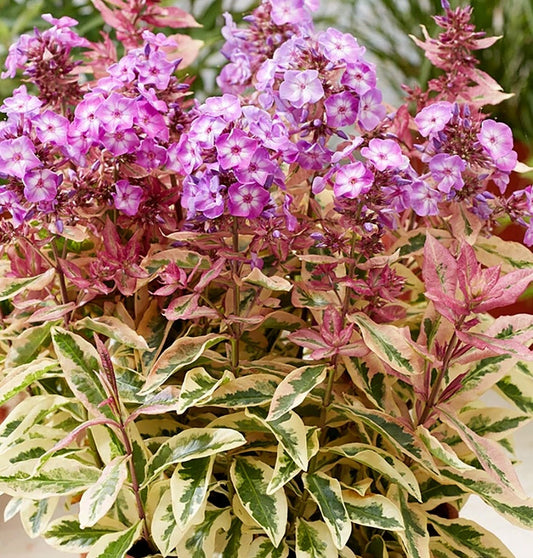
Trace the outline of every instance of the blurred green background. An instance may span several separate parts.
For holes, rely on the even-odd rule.
[[[433,70],[420,51],[408,37],[409,33],[420,36],[420,24],[425,25],[431,33],[437,28],[430,15],[442,13],[439,0],[322,0],[322,7],[316,19],[320,27],[334,26],[354,34],[361,44],[365,45],[378,66],[378,75],[388,103],[397,104],[401,98],[400,83],[412,84],[418,81],[424,82],[434,76]],[[502,39],[489,49],[479,52],[481,67],[500,83],[505,91],[514,93],[514,97],[495,108],[495,117],[509,124],[522,144],[533,145],[533,0],[471,0],[474,11],[473,23],[489,35],[503,35]],[[204,41],[205,46],[196,62],[187,72],[195,75],[194,90],[201,97],[217,92],[214,77],[224,61],[218,52],[223,41],[220,32],[223,11],[230,11],[237,22],[256,5],[253,0],[162,0],[163,3],[176,5],[190,12],[204,26],[200,29],[191,29],[189,34]],[[29,31],[35,26],[42,28],[46,25],[40,18],[41,13],[51,13],[56,17],[67,15],[80,21],[79,32],[91,40],[97,40],[104,24],[89,0],[0,0],[0,61],[1,67],[10,44],[19,34]],[[18,81],[5,79],[0,82],[0,98],[9,95]],[[452,0],[452,7],[459,4]]]

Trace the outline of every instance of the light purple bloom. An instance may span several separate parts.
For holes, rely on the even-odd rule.
[[[255,218],[259,216],[271,197],[266,189],[257,184],[241,184],[235,183],[228,188],[228,208],[231,215],[241,217]]]
[[[148,84],[153,85],[159,90],[163,90],[167,88],[172,74],[174,73],[176,66],[175,62],[170,62],[162,51],[152,51],[148,59],[145,63],[137,64],[136,68],[139,74],[139,83],[146,85]]]
[[[238,96],[230,94],[225,94],[220,97],[211,97],[206,99],[205,103],[198,108],[201,113],[213,117],[222,117],[227,122],[233,122],[241,116],[242,111]]]
[[[296,146],[298,150],[297,162],[302,168],[312,170],[320,170],[326,167],[331,161],[332,152],[321,144],[317,142],[313,143],[310,143],[304,140],[298,141]]]
[[[148,137],[162,141],[168,141],[169,137],[169,131],[164,116],[150,103],[143,99],[136,102],[137,111],[132,121],[141,128],[145,132]]]
[[[443,130],[448,122],[451,120],[453,112],[453,104],[445,101],[441,101],[432,104],[424,108],[416,115],[414,119],[421,135],[425,137],[429,135]]]
[[[309,21],[310,15],[305,5],[304,0],[271,0],[271,17],[273,22],[277,25],[282,25],[290,23],[294,23],[303,24]]]
[[[348,91],[346,91],[328,97],[324,103],[327,117],[327,125],[333,127],[340,127],[354,124],[357,119],[359,103],[358,98]]]
[[[24,114],[30,116],[36,114],[43,102],[37,97],[29,94],[28,95],[26,85],[22,85],[15,89],[12,96],[5,99],[0,109],[0,111],[9,115],[14,114]]]
[[[239,168],[244,168],[249,165],[253,155],[258,146],[258,142],[239,129],[235,128],[228,134],[222,134],[215,142],[219,162],[222,169]]]
[[[115,187],[116,192],[112,194],[114,201],[115,208],[119,210],[123,213],[129,216],[133,216],[138,213],[139,206],[142,200],[143,190],[140,186],[131,184],[126,180],[117,180]]]
[[[376,87],[377,79],[374,65],[369,63],[360,61],[353,63],[349,61],[343,74],[341,80],[341,84],[353,90],[361,96]]]
[[[118,156],[128,153],[134,153],[140,143],[138,136],[132,128],[128,130],[117,130],[113,132],[104,132],[101,136],[101,140],[103,144],[113,155]]]
[[[423,216],[438,215],[438,203],[442,200],[442,195],[439,191],[432,188],[422,180],[415,180],[410,186],[408,192],[409,204],[418,216]]]
[[[47,169],[35,169],[26,173],[23,179],[24,187],[24,197],[30,202],[35,203],[44,201],[49,202],[54,200],[56,196],[58,187],[62,180],[62,176],[55,173]]]
[[[27,214],[27,212],[23,205],[21,205],[20,201],[14,191],[7,190],[1,191],[0,189],[0,207],[7,209],[10,213],[12,217],[14,226],[18,226],[22,224]]]
[[[190,129],[188,133],[188,136],[191,141],[196,142],[203,147],[209,148],[214,146],[215,140],[222,132],[226,128],[227,124],[222,118],[218,117],[201,116],[193,121]]]
[[[284,75],[284,79],[279,88],[279,92],[280,98],[287,101],[293,106],[297,108],[301,108],[307,103],[315,103],[323,97],[324,93],[323,87],[318,75],[318,70],[309,70],[301,71],[287,70]]]
[[[276,177],[279,181],[283,182],[283,173],[278,166],[272,159],[268,150],[263,147],[259,147],[255,152],[249,164],[245,167],[241,169],[236,169],[234,173],[239,182],[243,184],[248,183],[257,183],[264,187],[268,180],[272,181]]]
[[[0,142],[0,173],[2,173],[22,179],[27,171],[42,165],[41,161],[35,156],[35,147],[29,138],[24,136],[15,139],[5,140]]]
[[[466,162],[460,157],[456,155],[451,156],[445,153],[441,153],[434,156],[429,163],[431,174],[437,183],[437,187],[441,192],[448,193],[452,190],[458,190],[462,189],[464,182],[461,174],[466,168]]]
[[[186,133],[180,136],[178,143],[171,144],[167,152],[167,158],[166,167],[179,173],[185,175],[190,174],[195,168],[199,167],[202,161],[201,155],[199,147],[196,143],[190,141]]]
[[[67,137],[69,126],[69,122],[67,118],[50,110],[47,110],[38,115],[32,120],[38,139],[44,143],[49,143],[60,146],[64,146],[67,142]]]
[[[363,162],[357,162],[345,165],[337,171],[333,188],[336,197],[344,197],[352,199],[368,192],[371,188],[373,183],[374,177],[373,173],[364,166]]]
[[[362,95],[360,101],[358,122],[364,130],[368,131],[372,130],[378,126],[386,115],[386,111],[385,107],[382,103],[382,92],[378,89],[372,89]]]
[[[104,101],[104,97],[100,94],[91,93],[85,96],[82,102],[77,105],[74,112],[75,116],[74,120],[72,123],[71,128],[76,129],[77,132],[83,132],[88,131],[90,136],[97,139],[99,133],[100,123],[96,115],[97,111]]]
[[[194,214],[198,210],[208,218],[213,219],[221,216],[224,210],[224,198],[222,195],[222,187],[218,176],[205,173],[197,183],[188,193],[185,189],[186,183],[184,183],[184,195],[182,203],[189,203],[185,206]]]
[[[513,148],[513,139],[511,130],[506,124],[498,122],[489,119],[482,122],[480,132],[477,136],[480,143],[495,161],[507,155]]]
[[[497,169],[505,173],[509,173],[514,170],[518,159],[517,151],[511,150],[507,154],[495,159],[494,162]]]
[[[167,150],[159,145],[151,138],[144,138],[135,154],[136,156],[136,163],[150,171],[156,168],[161,167],[165,164],[167,157]]]
[[[109,132],[114,132],[118,130],[126,130],[132,127],[134,118],[136,115],[136,108],[135,101],[113,91],[109,96],[96,110],[95,115],[100,121],[103,127]]]
[[[377,170],[384,171],[387,169],[397,169],[401,170],[406,168],[409,164],[409,160],[406,156],[402,154],[400,146],[394,140],[388,139],[383,140],[378,138],[373,138],[369,143],[368,147],[361,149],[361,154],[373,163]]]
[[[361,58],[364,54],[366,49],[358,44],[357,40],[353,36],[348,33],[343,33],[335,28],[329,28],[324,32],[320,33],[318,38],[319,44],[323,50],[326,58],[332,62],[337,62],[341,60],[352,63]]]

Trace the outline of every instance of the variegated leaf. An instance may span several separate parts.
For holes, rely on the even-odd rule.
[[[432,433],[420,424],[415,431],[432,454],[434,456],[441,461],[457,469],[475,469],[474,467],[464,462],[459,458],[451,447],[439,441],[436,437],[431,434]]]
[[[338,446],[333,446],[327,449],[333,453],[336,453],[362,464],[377,472],[385,477],[390,481],[399,484],[418,500],[421,501],[421,495],[417,480],[412,471],[401,461],[384,450],[370,445],[358,443],[349,443]]]
[[[221,530],[226,531],[230,528],[231,516],[228,509],[219,509],[212,507],[208,507],[205,512],[204,520],[199,523],[191,526],[180,540],[177,547],[177,555],[189,558],[212,558],[215,554],[215,542],[217,533]]]
[[[372,494],[365,496],[359,496],[352,491],[343,491],[343,499],[350,518],[353,523],[379,529],[394,531],[399,531],[405,529],[402,515],[400,511],[394,503],[383,495]]]
[[[220,378],[214,378],[202,367],[197,367],[186,372],[181,388],[177,409],[177,413],[181,414],[190,407],[208,402],[211,396],[216,389],[234,378],[233,374],[226,370]]]
[[[142,522],[139,522],[128,529],[120,532],[107,534],[101,537],[91,548],[87,555],[87,558],[123,558],[133,545],[135,541],[139,538],[142,530]]]
[[[480,237],[474,246],[479,262],[489,267],[494,266],[502,266],[502,271],[507,273],[517,269],[529,269],[533,268],[533,256],[530,249],[521,243],[504,240],[497,235],[492,235],[489,237]]]
[[[163,491],[159,498],[157,505],[154,511],[151,526],[151,534],[157,547],[165,558],[172,553],[180,540],[184,536],[184,532],[178,527],[173,510],[172,499],[171,493],[167,485],[167,489]]]
[[[249,553],[246,558],[288,558],[289,554],[289,548],[283,540],[276,548],[268,538],[264,537],[257,537],[253,542],[249,548]]]
[[[179,463],[210,456],[220,452],[228,451],[246,443],[244,436],[238,431],[227,428],[190,428],[179,433],[163,443],[150,461],[148,479],[153,478],[172,464]]]
[[[82,529],[76,516],[64,516],[50,524],[43,536],[47,543],[56,549],[71,553],[85,553],[90,549],[104,536],[116,533],[123,530],[124,526],[119,523],[108,518],[90,528]]]
[[[74,326],[78,329],[87,329],[103,335],[120,343],[121,344],[131,348],[145,351],[151,349],[145,339],[130,327],[122,320],[116,317],[106,315],[93,318],[87,317],[75,322]]]
[[[515,373],[504,377],[497,383],[498,392],[524,412],[529,413],[533,413],[533,378],[524,374],[519,373]]]
[[[276,376],[270,374],[260,373],[256,373],[236,378],[218,387],[209,400],[209,405],[227,408],[239,408],[260,405],[270,401],[277,387],[279,380]]]
[[[145,339],[151,351],[144,351],[141,356],[142,362],[142,368],[145,376],[152,366],[158,356],[158,350],[164,341],[168,329],[171,324],[162,316],[159,306],[159,301],[154,298],[142,316],[141,320],[137,329],[139,335]]]
[[[478,435],[497,440],[507,437],[512,434],[515,430],[525,425],[532,420],[531,414],[519,412],[511,409],[500,407],[486,407],[476,407],[460,412],[459,419]]]
[[[272,494],[267,494],[268,482],[272,475],[272,471],[270,467],[258,459],[250,457],[236,457],[232,464],[230,473],[232,482],[240,501],[245,509],[250,515],[264,530],[274,546],[278,547],[285,533],[286,527],[288,510],[287,501],[284,491],[280,489]]]
[[[34,290],[41,290],[53,280],[56,272],[54,268],[52,268],[37,276],[28,278],[14,278],[2,276],[0,280],[0,301],[8,300],[16,296],[17,294]]]
[[[14,368],[20,365],[29,363],[35,361],[43,348],[49,345],[50,332],[53,322],[49,321],[47,323],[26,329],[19,335],[13,339],[4,363],[6,368]]]
[[[295,412],[291,411],[287,412],[277,419],[267,421],[265,409],[260,408],[246,409],[246,413],[259,419],[274,435],[278,441],[293,460],[302,470],[307,470],[308,463],[307,450],[306,428],[301,418]]]
[[[10,369],[8,374],[0,383],[0,405],[2,405],[17,394],[24,390],[33,383],[49,375],[58,374],[60,370],[58,364],[55,360],[48,358],[42,358]]]
[[[323,518],[332,536],[335,545],[337,549],[342,549],[346,544],[351,534],[352,527],[349,515],[343,501],[341,487],[339,481],[322,473],[303,474],[304,485],[318,505]]]
[[[178,464],[171,477],[170,484],[173,510],[177,525],[180,530],[184,531],[188,528],[189,524],[205,503],[207,497],[213,463],[213,456],[187,461],[186,463]]]
[[[127,478],[128,472],[128,466],[126,458],[122,457],[117,457],[110,462],[103,470],[97,482],[87,490],[83,494],[80,501],[80,510],[79,514],[80,524],[82,528],[94,526],[109,510],[113,505],[123,484]]]
[[[406,553],[409,558],[431,558],[429,547],[430,538],[427,526],[427,516],[418,503],[410,503],[402,489],[392,484],[387,496],[397,503],[402,515],[405,529],[396,533]]]
[[[280,276],[266,276],[259,268],[256,267],[246,276],[242,280],[242,281],[268,289],[272,291],[282,291],[289,292],[292,288],[292,283]]]
[[[223,542],[223,549],[220,558],[249,558],[249,553],[253,538],[252,531],[247,528],[239,518],[232,518],[230,526],[228,530],[225,534],[225,538]]]
[[[11,498],[6,504],[4,509],[3,518],[5,523],[17,515],[20,511],[22,506],[27,500],[23,498]]]
[[[469,519],[457,518],[452,520],[444,519],[432,514],[430,518],[431,523],[436,530],[441,536],[444,542],[449,544],[458,553],[463,553],[474,558],[515,558],[513,553],[509,550],[497,536]]]
[[[109,418],[115,418],[109,406],[103,403],[109,398],[97,376],[100,366],[99,356],[95,348],[81,336],[55,326],[52,330],[52,337],[54,348],[68,385],[75,395],[93,416],[99,416],[104,415]]]
[[[154,364],[149,373],[144,387],[142,393],[146,394],[154,391],[176,372],[193,363],[203,354],[205,350],[226,339],[225,335],[213,334],[194,337],[183,337],[179,338],[169,347],[164,351]]]
[[[42,535],[48,527],[51,521],[57,507],[59,501],[59,497],[52,497],[41,500],[25,500],[22,505],[20,511],[20,516],[23,527],[27,535],[31,538],[35,538]]]
[[[296,558],[338,558],[338,551],[334,544],[329,530],[326,524],[321,521],[315,521],[311,522],[298,518],[296,520],[296,539],[295,544]]]
[[[267,420],[272,421],[278,419],[286,413],[302,403],[307,395],[318,385],[323,382],[327,374],[327,369],[326,365],[311,365],[295,369],[284,378],[277,388],[272,398]]]

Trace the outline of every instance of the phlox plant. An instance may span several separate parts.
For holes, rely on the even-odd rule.
[[[0,426],[0,491],[10,496],[4,520],[19,516],[27,533],[61,550],[91,558],[155,557],[200,558],[377,558],[512,557],[496,536],[458,513],[473,493],[515,524],[533,529],[533,503],[523,492],[513,467],[512,431],[530,421],[533,411],[533,315],[505,313],[533,281],[533,188],[506,193],[510,173],[528,169],[517,161],[511,129],[490,118],[488,107],[507,98],[496,82],[478,68],[474,53],[494,43],[470,24],[471,8],[443,6],[439,36],[414,39],[442,74],[425,89],[410,88],[404,105],[395,109],[384,104],[374,67],[356,38],[332,28],[316,30],[312,20],[316,0],[265,0],[237,26],[228,14],[223,27],[225,65],[216,79],[222,94],[199,101],[189,93],[189,79],[176,79],[199,45],[156,32],[158,27],[191,27],[196,23],[182,11],[151,0],[93,0],[123,45],[123,55],[107,34],[98,45],[78,36],[72,18],[45,16],[49,29],[21,36],[9,52],[5,77],[21,72],[24,82],[0,107],[5,117],[0,125],[1,347],[0,404],[11,402],[11,411]],[[503,240],[492,233],[502,220],[510,220],[524,227],[524,244]],[[480,397],[493,389],[512,404],[488,407]]]

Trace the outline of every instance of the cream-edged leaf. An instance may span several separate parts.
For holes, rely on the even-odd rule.
[[[74,326],[78,329],[87,329],[103,335],[118,342],[127,347],[140,350],[151,350],[146,340],[123,321],[117,317],[104,315],[95,318],[87,317],[75,322]]]
[[[189,558],[211,558],[215,556],[215,547],[217,532],[222,531],[226,532],[229,529],[231,520],[231,515],[228,509],[220,509],[208,507],[205,512],[203,520],[197,524],[191,526],[178,542],[177,551],[177,555]]]
[[[308,521],[298,518],[296,520],[296,540],[295,544],[296,558],[338,558],[338,551],[334,544],[329,530],[326,524],[321,521]]]
[[[20,517],[22,525],[27,535],[32,539],[42,535],[48,527],[52,519],[59,502],[59,497],[53,497],[41,500],[24,500],[20,510]]]
[[[9,372],[0,383],[0,405],[2,405],[10,399],[25,389],[33,383],[49,375],[57,375],[60,371],[57,361],[49,358],[42,358],[10,369]]]
[[[87,558],[123,558],[133,545],[135,541],[139,538],[142,530],[142,522],[140,521],[128,529],[120,532],[107,534],[101,537],[91,548],[87,555]]]
[[[214,391],[220,386],[228,382],[234,378],[233,374],[226,370],[220,378],[214,378],[202,367],[196,367],[186,372],[181,388],[179,396],[178,405],[176,410],[179,415],[190,407],[208,402]]]
[[[404,525],[403,518],[399,509],[391,500],[382,495],[374,494],[370,494],[366,496],[359,496],[352,491],[343,491],[343,499],[350,518],[353,523],[379,529],[394,531],[400,531],[404,529]]]

